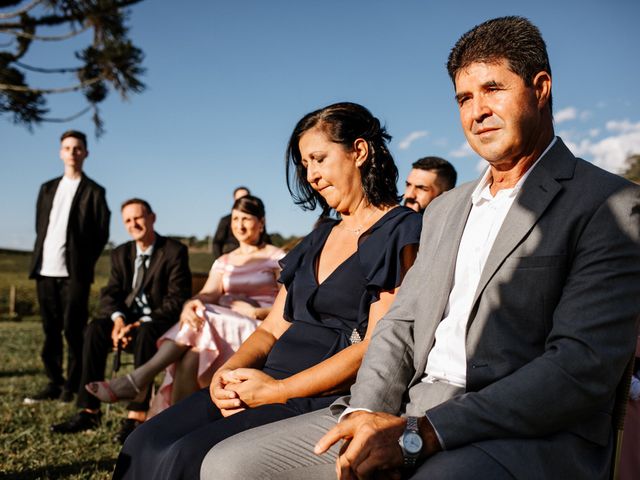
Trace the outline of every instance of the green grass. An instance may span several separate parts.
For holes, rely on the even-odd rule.
[[[22,401],[25,395],[34,393],[44,386],[47,380],[44,374],[39,354],[42,343],[42,328],[38,317],[28,317],[19,322],[0,321],[0,412],[0,478],[23,479],[106,479],[110,477],[120,445],[112,440],[118,429],[120,420],[127,413],[122,405],[113,405],[103,409],[103,423],[98,429],[71,435],[52,434],[48,427],[75,413],[76,407],[72,404],[66,404],[56,401],[48,401],[33,405],[23,405]]]
[[[23,398],[38,391],[46,385],[47,381],[40,358],[43,337],[35,291],[35,282],[28,279],[29,253],[0,250],[0,479],[109,479],[120,447],[113,439],[126,412],[123,405],[113,405],[103,408],[103,418],[101,426],[95,430],[69,435],[52,434],[49,425],[62,421],[76,412],[75,404],[66,404],[56,401],[48,401],[33,405],[22,405]],[[90,309],[93,313],[97,307],[100,289],[106,284],[110,267],[109,254],[103,254],[96,267],[96,278],[91,291]],[[211,254],[203,253],[190,253],[190,264],[193,272],[207,272],[211,265]],[[12,284],[17,288],[17,310],[21,315],[21,321],[8,320],[9,289]],[[132,367],[126,364],[121,371],[125,372]],[[106,373],[110,374],[111,358]]]

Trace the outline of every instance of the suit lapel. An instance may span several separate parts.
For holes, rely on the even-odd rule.
[[[440,236],[436,248],[430,251],[428,257],[425,261],[431,278],[427,283],[430,287],[429,295],[421,295],[422,300],[418,315],[423,319],[416,323],[416,353],[413,357],[421,360],[416,367],[416,372],[424,372],[428,353],[432,347],[435,330],[443,316],[448,300],[454,277],[457,253],[461,239],[471,207],[471,194],[478,182],[474,182],[460,188],[459,197],[448,213],[446,218],[441,224]]]
[[[42,239],[44,242],[44,237],[47,231],[49,223],[49,218],[53,204],[54,197],[62,177],[59,177],[53,182],[48,186],[45,192],[44,199],[42,206],[42,211],[38,213],[40,213],[42,221],[42,225],[41,234],[43,235]]]
[[[86,177],[84,173],[81,174],[81,179],[79,183],[78,187],[74,195],[70,209],[70,212],[76,212],[84,191],[86,187],[87,181]]]
[[[555,144],[526,179],[518,196],[511,207],[503,223],[488,257],[480,278],[478,286],[474,296],[472,312],[485,287],[505,260],[534,226],[557,194],[563,189],[556,179],[571,178],[575,165],[575,158],[558,137]],[[471,323],[470,320],[467,324],[467,331]]]
[[[133,279],[135,268],[135,261],[137,254],[136,244],[135,241],[131,241],[128,256],[125,262],[125,273],[127,285],[127,290],[131,290],[133,283]]]

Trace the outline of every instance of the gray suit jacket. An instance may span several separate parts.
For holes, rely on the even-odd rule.
[[[425,213],[419,253],[387,315],[380,320],[349,398],[340,399],[332,408],[335,414],[347,405],[396,414],[427,415],[448,450],[473,443],[506,466],[518,478],[598,478],[606,475],[611,434],[611,413],[615,389],[635,345],[636,323],[640,310],[640,188],[575,157],[559,139],[526,180],[504,222],[483,270],[466,328],[467,386],[464,392],[421,382],[429,353],[452,286],[457,250],[471,206],[471,193],[478,182],[463,185],[434,200]]]

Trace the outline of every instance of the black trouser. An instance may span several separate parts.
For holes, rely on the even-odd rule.
[[[86,328],[82,361],[83,365],[81,382],[78,391],[77,405],[82,408],[95,409],[100,408],[100,401],[95,397],[87,392],[84,387],[88,382],[103,380],[105,376],[106,361],[108,355],[113,349],[113,344],[111,336],[113,325],[111,318],[99,318],[92,321]],[[141,322],[141,326],[133,330],[133,341],[132,348],[126,348],[134,354],[134,366],[137,367],[143,364],[153,356],[157,350],[156,343],[159,337],[173,325],[165,322]],[[148,411],[151,389],[149,389],[143,402],[130,402],[127,408],[134,411]]]
[[[37,292],[44,333],[44,343],[41,355],[47,376],[52,384],[63,387],[67,390],[74,392],[78,389],[81,375],[82,366],[81,362],[83,345],[83,332],[88,320],[88,303],[90,288],[90,283],[82,283],[69,278],[44,277],[40,276],[36,280]],[[68,349],[67,356],[67,379],[65,383],[62,365],[63,354],[62,331],[67,342]]]
[[[272,404],[246,410],[228,417],[223,417],[211,399],[208,388],[204,388],[144,423],[133,431],[126,441],[119,455],[113,476],[114,480],[149,478],[156,480],[199,480],[201,463],[209,450],[219,442],[235,434],[252,428],[299,415],[308,411],[304,402],[298,403],[290,401],[284,404]],[[336,397],[328,397],[324,403],[317,402],[316,408],[322,408],[329,405]],[[247,455],[251,455],[250,446],[247,444]]]

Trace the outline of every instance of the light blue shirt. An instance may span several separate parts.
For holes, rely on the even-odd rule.
[[[140,247],[136,243],[136,257],[134,263],[134,274],[132,282],[132,288],[136,283],[138,270],[142,263],[142,259],[141,255],[147,255],[145,263],[145,268],[148,269],[150,264],[150,260],[154,250],[154,245],[149,246],[146,250],[142,251]],[[151,311],[149,303],[143,290],[134,300],[139,310],[143,315],[138,319],[142,322],[148,322],[153,320],[149,315]],[[114,322],[116,318],[120,316],[126,318],[122,312],[119,311],[112,313],[111,318]]]

